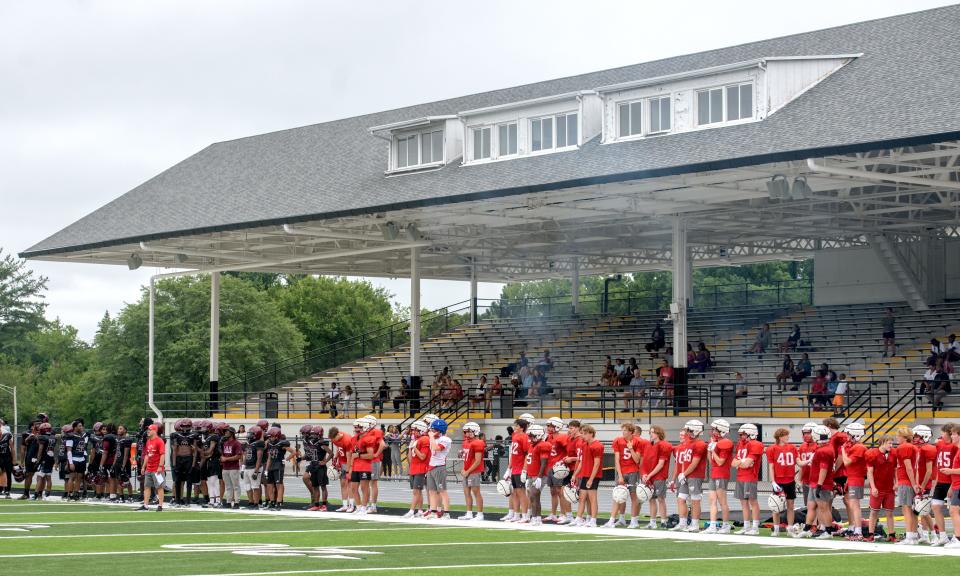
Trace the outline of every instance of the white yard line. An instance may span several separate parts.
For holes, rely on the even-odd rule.
[[[426,526],[421,528],[412,528],[408,527],[398,528],[389,528],[385,527],[375,528],[355,528],[268,530],[234,531],[227,532],[221,531],[214,532],[218,535],[281,534],[314,533],[364,532],[373,531],[393,531],[397,530],[412,531],[449,530],[449,527]],[[140,533],[95,534],[95,538],[106,537],[152,537],[156,539],[167,537],[174,538],[182,536],[209,536],[212,532],[182,532],[160,533],[156,532]],[[74,538],[91,538],[91,534],[50,535],[45,534],[30,535],[0,536],[0,541],[11,539],[51,539]]]

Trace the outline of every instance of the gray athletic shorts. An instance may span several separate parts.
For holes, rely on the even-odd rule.
[[[428,471],[426,475],[426,483],[428,491],[446,491],[447,474],[445,466],[439,466]]]
[[[666,480],[654,480],[651,487],[653,492],[652,498],[663,498],[666,496],[667,488],[667,484]]]
[[[372,466],[371,477],[372,480],[379,480],[381,475],[382,462],[378,462],[374,461],[371,465]]]
[[[464,478],[464,487],[480,487],[481,484],[480,479],[480,474],[474,473]]]
[[[709,489],[713,491],[720,491],[727,492],[728,490],[729,478],[717,478],[711,480]]]
[[[960,506],[960,489],[954,491],[950,494],[949,501],[949,506]]]
[[[144,487],[146,488],[157,489],[163,487],[163,477],[161,474],[161,479],[158,480],[157,473],[144,473]]]
[[[623,478],[626,485],[632,489],[634,487],[638,484],[640,477],[639,472],[632,472],[623,474]]]
[[[416,490],[422,490],[426,485],[425,474],[416,474],[410,476],[409,480],[411,489]]]
[[[847,485],[847,498],[862,499],[864,498],[864,486],[851,486]]]
[[[912,506],[916,495],[912,486],[904,485],[898,485],[896,488],[896,506]]]
[[[547,485],[551,487],[561,487],[569,483],[569,476],[563,480],[557,479],[554,475],[552,468],[548,471],[547,478]]]
[[[818,497],[816,501],[828,503],[832,504],[835,497],[835,493],[833,489],[827,489],[821,487],[819,499]]]
[[[757,499],[757,482],[749,482],[737,481],[735,488],[735,498],[741,500],[753,500]]]
[[[677,498],[682,499],[688,499],[692,501],[698,501],[702,499],[703,488],[702,490],[703,479],[699,478],[686,478],[684,483],[677,486]]]

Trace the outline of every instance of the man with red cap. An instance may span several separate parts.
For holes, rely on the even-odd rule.
[[[157,511],[162,511],[164,495],[165,449],[165,444],[158,434],[158,425],[150,424],[147,428],[147,439],[143,451],[143,469],[144,479],[143,504],[136,510],[141,511],[149,510],[148,505],[153,490],[156,490],[158,502]]]

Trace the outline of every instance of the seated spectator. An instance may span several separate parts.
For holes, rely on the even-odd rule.
[[[338,382],[333,382],[327,396],[323,402],[332,418],[338,418],[338,405],[340,401],[340,395],[341,391],[338,387]]]
[[[793,376],[795,368],[794,362],[788,353],[784,358],[781,372],[776,376],[777,390],[781,391],[785,390],[787,380]]]
[[[687,346],[687,366],[690,368],[695,360],[695,353],[693,349],[692,344],[688,343]]]
[[[812,364],[807,353],[803,353],[802,359],[798,362],[797,362],[792,375],[791,378],[794,384],[790,389],[792,391],[798,391],[798,384],[808,377],[812,375]]]
[[[735,394],[737,398],[739,398],[748,396],[748,387],[746,379],[742,373],[738,371],[735,374],[734,383],[735,381]]]
[[[525,351],[521,351],[519,357],[517,361],[516,366],[518,370],[524,367],[528,367],[529,361],[526,356]]]
[[[926,370],[923,376],[924,381],[917,392],[917,394],[922,395],[927,393],[940,371],[937,361],[934,360],[928,357],[925,362]]]
[[[639,368],[637,361],[635,357],[631,357],[628,361],[627,369],[627,373],[632,379],[635,371],[637,371]]]
[[[845,398],[848,388],[848,384],[845,373],[841,373],[838,380],[835,381],[836,384],[828,385],[828,391],[833,388],[832,392],[833,396],[832,400],[832,404],[834,411],[833,417],[842,417],[844,412]]]
[[[534,368],[531,372],[531,380],[527,396],[533,398],[540,397],[543,391],[543,374],[538,368]]]
[[[754,344],[744,354],[755,354],[762,355],[770,347],[771,339],[770,325],[766,323],[759,329]]]
[[[520,388],[517,395],[518,398],[525,398],[529,393],[530,389],[533,384],[533,370],[526,366],[521,369],[519,376]]]
[[[937,373],[933,380],[930,384],[926,395],[934,410],[942,409],[944,405],[943,399],[952,392],[949,375],[941,369]]]
[[[664,398],[668,400],[673,397],[674,381],[674,369],[667,363],[666,359],[663,359],[660,366],[657,371],[657,385],[663,392]]]
[[[619,380],[613,367],[607,367],[600,381],[599,385],[606,387],[617,387],[619,384]]]
[[[553,359],[550,356],[550,350],[545,350],[542,357],[538,360],[536,366],[541,372],[545,373],[552,369],[554,365]]]
[[[958,342],[955,334],[949,334],[948,341],[944,344],[945,350],[945,361],[952,363],[960,361],[960,342]]]
[[[623,358],[618,358],[614,367],[618,381],[618,385],[623,387],[628,386],[632,376]]]
[[[470,397],[470,403],[472,407],[478,406],[482,403],[484,403],[487,397],[487,379],[486,375],[481,375],[476,386],[473,391]]]
[[[515,398],[519,397],[522,390],[522,384],[518,374],[511,375],[510,384],[513,389],[513,394]]]
[[[382,414],[384,403],[390,400],[390,388],[387,381],[383,381],[374,394],[371,401],[371,406],[372,410],[379,410]]]
[[[794,324],[793,328],[785,341],[781,344],[780,349],[781,352],[786,352],[795,351],[799,345],[801,338],[801,332],[799,324]]]
[[[692,368],[697,370],[701,373],[705,373],[707,369],[713,367],[713,362],[711,354],[704,342],[700,341],[698,344],[693,360],[689,365]]]
[[[640,408],[642,411],[642,403],[646,393],[647,384],[643,376],[640,368],[636,366],[631,371],[632,376],[630,381],[628,390],[624,393],[624,397],[627,403],[622,411],[625,412],[636,410],[635,402],[639,400],[640,404]]]
[[[355,415],[357,411],[357,408],[354,396],[354,392],[351,386],[346,385],[340,395],[340,403],[343,405],[345,416],[349,418],[351,407]]]
[[[816,410],[825,410],[830,399],[827,390],[827,376],[825,372],[819,371],[811,383],[810,391],[807,396],[809,404]]]
[[[601,371],[601,374],[605,373],[608,367],[609,368],[610,368],[614,366],[611,356],[607,355],[606,357],[605,355],[605,362],[603,367]]]
[[[669,366],[673,366],[674,354],[674,350],[672,346],[670,346],[665,348],[664,354],[664,358]]]
[[[645,350],[649,353],[651,358],[654,358],[658,356],[658,352],[665,346],[665,333],[659,320],[658,320],[655,327],[652,332],[650,342],[645,345]]]
[[[943,356],[947,347],[941,344],[939,340],[933,337],[930,341],[930,355],[927,360],[933,360],[935,361]]]
[[[409,398],[410,392],[407,379],[405,377],[401,379],[401,386],[397,394],[393,399],[393,403],[394,411],[399,412],[405,405],[405,401]]]

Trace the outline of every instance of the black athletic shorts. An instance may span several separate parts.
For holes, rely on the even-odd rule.
[[[100,470],[100,466],[101,456],[96,453],[91,460],[88,469],[90,473],[97,474]]]
[[[39,470],[45,474],[51,474],[53,470],[54,464],[55,463],[53,458],[47,458],[40,461]]]
[[[187,482],[191,481],[193,469],[193,456],[176,456],[173,472],[175,478],[178,482],[182,481]]]
[[[222,473],[219,461],[212,461],[207,463],[206,468],[206,478],[213,476],[217,476],[218,478],[222,478]]]
[[[312,463],[305,469],[309,476],[312,487],[323,487],[328,485],[329,483],[326,466],[321,465],[317,463]]]
[[[74,462],[74,469],[73,473],[82,475],[86,473],[87,468],[87,464],[84,460],[80,462]]]
[[[511,474],[511,482],[512,488],[516,489],[525,488],[525,483],[521,480],[522,474]]]
[[[783,483],[779,484],[782,490],[785,500],[796,500],[796,482],[790,482],[788,483]]]
[[[269,470],[267,473],[267,484],[282,484],[283,482],[284,468],[273,470]]]
[[[946,501],[951,486],[950,482],[943,483],[941,482],[936,483],[931,497],[934,500]]]
[[[38,468],[38,462],[33,462],[28,459],[25,463],[25,473],[28,475],[34,474]]]
[[[351,481],[356,483],[362,480],[372,480],[372,471],[351,471]]]
[[[581,477],[579,482],[579,486],[581,490],[597,490],[600,484],[600,478],[598,477],[594,478],[593,482],[588,485],[588,477]]]

